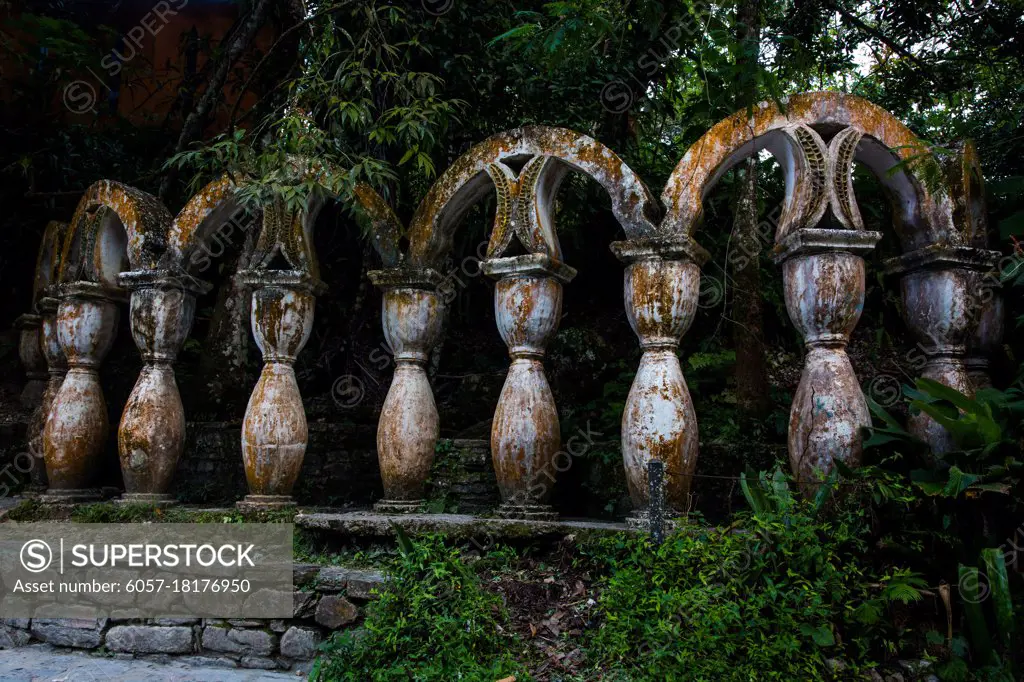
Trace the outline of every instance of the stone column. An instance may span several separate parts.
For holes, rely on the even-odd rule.
[[[507,518],[536,519],[554,519],[556,515],[548,504],[556,477],[555,456],[561,444],[557,409],[542,364],[546,345],[557,330],[561,314],[562,286],[575,276],[575,270],[545,255],[532,254],[521,256],[490,259],[482,263],[482,272],[497,279],[495,290],[495,315],[499,332],[508,347],[512,361],[497,404],[491,430],[492,456],[502,502],[498,513]]]
[[[42,338],[42,320],[39,315],[25,314],[16,319],[15,326],[20,332],[19,341],[19,356],[25,371],[27,381],[21,395],[22,406],[32,410],[27,429],[27,445],[29,453],[33,457],[29,474],[29,483],[24,492],[35,495],[42,493],[46,486],[46,478],[44,462],[40,454],[40,432],[43,421],[41,406],[42,400],[47,384],[48,375],[41,345]]]
[[[237,506],[244,509],[277,509],[295,505],[291,492],[300,472],[308,440],[307,422],[293,367],[296,357],[308,340],[312,327],[315,305],[315,295],[323,289],[322,283],[299,271],[247,270],[237,274],[242,283],[253,287],[251,314],[252,331],[265,363],[248,403],[242,429],[241,442],[249,493]]]
[[[1005,320],[1004,301],[999,287],[993,285],[987,297],[981,302],[977,325],[967,345],[966,366],[974,389],[991,388],[990,358],[998,352],[1004,334]]]
[[[16,319],[15,326],[20,331],[19,344],[19,356],[25,371],[27,382],[21,394],[21,403],[25,408],[34,409],[39,405],[46,386],[46,382],[48,377],[45,360],[41,346],[41,316],[34,314],[24,314]]]
[[[984,292],[982,274],[989,271],[999,257],[998,252],[970,247],[936,245],[905,254],[890,262],[889,271],[900,275],[905,321],[918,339],[926,361],[921,375],[955,389],[969,396],[974,395],[974,385],[969,376],[966,364],[967,345],[980,321]],[[946,453],[957,447],[950,433],[927,414],[919,412],[908,419],[908,430],[929,445],[933,453]]]
[[[643,353],[624,408],[621,427],[623,460],[629,494],[635,510],[627,522],[637,527],[647,527],[651,493],[648,476],[650,462],[655,460],[664,463],[664,516],[670,518],[689,507],[688,499],[698,456],[698,427],[695,413],[677,354],[680,341],[693,322],[698,302],[701,264],[708,258],[707,253],[691,239],[673,242],[631,241],[612,243],[612,250],[618,258],[627,264],[624,277],[624,300],[628,320],[639,340]]]
[[[773,258],[783,266],[784,292],[788,314],[804,340],[807,351],[800,382],[790,412],[788,446],[792,471],[805,495],[812,496],[839,460],[851,468],[859,465],[862,454],[861,428],[871,425],[870,412],[845,349],[862,312],[865,293],[865,266],[862,254],[870,252],[881,237],[880,233],[840,229],[801,229],[792,233],[776,246]]]
[[[41,376],[47,380],[30,418],[27,431],[28,449],[33,458],[31,470],[29,474],[30,482],[25,492],[36,495],[44,493],[47,486],[45,462],[43,455],[42,437],[47,415],[65,374],[67,370],[66,362],[56,337],[56,324],[57,299],[43,297],[37,304],[39,324],[36,339],[43,362]],[[25,342],[25,332],[23,328],[20,349],[23,364],[28,368],[29,364],[25,359],[26,350],[30,356],[33,351],[24,348]],[[38,367],[30,373],[39,374]]]
[[[394,375],[379,418],[377,434],[377,449],[385,497],[374,505],[375,510],[384,513],[409,513],[419,511],[424,503],[424,488],[433,461],[435,448],[439,433],[439,418],[426,370],[429,354],[442,333],[443,303],[437,289],[442,280],[437,271],[395,268],[368,273],[373,283],[384,291],[382,310],[382,324],[387,343],[394,354],[395,366]]]
[[[51,405],[43,435],[43,448],[49,487],[42,501],[55,503],[88,501],[98,498],[98,491],[92,487],[98,463],[103,454],[109,433],[107,410],[97,370],[113,344],[119,317],[118,301],[123,300],[122,292],[90,282],[76,282],[60,286],[56,328],[59,345],[67,359],[69,369]]]
[[[118,446],[125,491],[120,501],[127,503],[173,504],[175,500],[168,492],[184,447],[185,433],[185,416],[174,374],[173,363],[190,330],[194,315],[196,294],[205,290],[204,284],[196,281],[186,284],[166,271],[121,273],[119,283],[131,292],[130,319],[133,338],[145,362],[121,418],[118,434]]]

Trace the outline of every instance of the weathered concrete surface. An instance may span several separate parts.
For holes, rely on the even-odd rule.
[[[806,495],[813,495],[817,488],[816,482],[828,477],[839,460],[851,468],[860,465],[862,450],[861,428],[871,425],[870,412],[845,349],[862,312],[865,294],[865,264],[861,254],[869,252],[881,237],[880,233],[841,229],[802,229],[792,233],[777,246],[775,256],[783,265],[784,295],[789,316],[803,338],[807,351],[802,376],[791,407],[788,440],[791,468]]]
[[[152,272],[121,273],[119,282],[131,290],[130,320],[133,337],[145,363],[122,414],[118,432],[118,447],[127,500],[139,495],[144,499],[158,499],[167,495],[184,447],[185,429],[185,415],[174,374],[173,363],[191,328],[195,307],[195,287],[188,287],[168,273]]]
[[[143,660],[126,660],[90,656],[86,654],[59,652],[48,645],[34,645],[11,650],[0,651],[0,682],[249,682],[280,682],[299,679],[294,673],[269,672],[258,670],[240,670],[201,665],[189,665],[180,661],[162,662]]]
[[[557,330],[561,315],[562,285],[576,275],[574,270],[545,254],[489,259],[482,264],[483,273],[498,279],[495,289],[495,316],[498,330],[509,351],[511,362],[495,411],[491,433],[492,457],[502,503],[498,513],[509,518],[541,518],[552,513],[547,507],[559,467],[566,465],[555,461],[561,442],[557,407],[544,371],[543,360],[546,346]]]
[[[991,270],[1000,255],[996,252],[970,247],[938,244],[905,254],[889,263],[890,272],[901,275],[901,287],[905,319],[927,358],[921,377],[932,379],[970,396],[974,395],[974,384],[969,376],[966,361],[969,343],[983,317],[983,301],[993,292],[985,283],[985,273]],[[932,451],[938,453],[948,452],[956,447],[951,434],[927,414],[920,412],[908,418],[908,430],[929,445]]]
[[[155,269],[166,248],[171,217],[165,206],[155,197],[135,188],[110,180],[100,180],[88,188],[80,200],[65,236],[60,258],[60,281],[67,282],[82,278],[114,287],[120,272],[130,269]]]
[[[59,343],[57,328],[57,314],[59,303],[57,299],[47,295],[40,299],[37,306],[42,319],[41,334],[41,348],[47,364],[48,381],[39,406],[32,416],[29,426],[29,443],[30,451],[37,460],[38,466],[34,466],[31,476],[33,486],[44,490],[48,484],[44,456],[44,431],[51,407],[60,389],[68,370],[65,354]]]
[[[48,377],[45,358],[42,350],[41,335],[42,320],[40,316],[35,314],[23,314],[15,320],[15,327],[20,331],[19,338],[19,357],[27,380],[21,395],[21,404],[28,409],[34,409],[40,402],[46,387],[46,381]]]
[[[636,512],[642,514],[650,502],[648,467],[649,461],[658,460],[665,464],[665,501],[670,512],[689,509],[688,497],[697,463],[699,438],[696,416],[677,355],[679,342],[692,323],[696,312],[699,290],[701,249],[692,243],[681,247],[644,245],[639,243],[621,242],[612,246],[616,255],[629,264],[624,274],[624,299],[627,317],[644,351],[624,408],[621,427],[623,459],[629,493]]]
[[[938,169],[937,161],[926,145],[889,112],[859,97],[837,92],[809,92],[784,98],[784,111],[774,102],[762,102],[750,113],[741,111],[717,124],[690,148],[674,170],[662,194],[668,212],[658,231],[663,235],[692,234],[700,224],[703,198],[729,168],[762,149],[770,149],[786,168],[789,154],[775,149],[791,150],[792,146],[779,141],[792,126],[822,128],[853,128],[860,138],[846,148],[855,160],[865,165],[894,196],[894,225],[905,248],[912,249],[939,242],[964,243],[968,237],[954,227],[952,202],[947,193],[932,194],[918,178],[919,168],[928,165]],[[799,182],[799,172],[787,177],[787,194],[793,194]],[[916,166],[891,172],[896,165],[914,158]],[[815,227],[809,224],[796,227]]]
[[[987,388],[992,386],[989,366],[991,358],[999,352],[1005,329],[1005,305],[1001,291],[993,289],[987,299],[981,303],[977,326],[967,345],[966,367],[975,389]]]
[[[395,359],[395,372],[379,418],[377,436],[378,455],[385,496],[378,505],[382,511],[414,511],[422,503],[425,483],[433,461],[435,445],[439,436],[439,417],[425,368],[430,352],[440,336],[443,316],[441,299],[435,289],[441,278],[435,271],[394,270],[370,272],[370,277],[378,287],[383,289],[382,320],[385,337]]]
[[[530,126],[497,134],[475,146],[454,162],[436,181],[418,207],[409,225],[409,263],[416,267],[436,267],[451,247],[453,234],[462,217],[490,189],[491,183],[487,170],[489,165],[499,163],[502,159],[547,156],[554,162],[546,163],[537,181],[541,189],[532,210],[538,210],[540,223],[553,225],[554,197],[567,166],[591,177],[607,191],[611,199],[612,211],[631,239],[654,235],[654,224],[661,218],[661,208],[639,177],[613,152],[598,141],[577,132],[561,128]]]
[[[332,531],[351,536],[380,537],[393,537],[397,526],[404,532],[416,534],[431,533],[442,533],[449,537],[463,539],[475,538],[482,542],[495,538],[508,539],[592,534],[613,534],[631,530],[625,524],[593,521],[559,520],[526,520],[496,517],[492,518],[457,514],[406,514],[398,516],[368,512],[351,512],[347,513],[320,513],[298,514],[295,519],[296,525],[313,530]]]
[[[320,288],[318,282],[302,272],[247,270],[239,277],[255,288],[252,298],[251,318],[253,333],[265,364],[247,407],[241,436],[242,450],[251,499],[247,498],[248,504],[273,506],[287,504],[301,467],[308,441],[308,431],[304,408],[293,368],[297,356],[308,340],[312,327],[315,305],[315,291]]]
[[[78,282],[61,286],[61,300],[57,315],[57,332],[60,345],[67,359],[69,369],[53,402],[44,431],[43,446],[50,491],[80,490],[89,487],[97,467],[97,459],[104,449],[109,428],[106,405],[99,379],[98,369],[113,343],[119,312],[111,291],[101,285],[88,282]]]

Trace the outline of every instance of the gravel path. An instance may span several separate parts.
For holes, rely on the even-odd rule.
[[[304,674],[237,669],[198,665],[189,665],[179,662],[162,663],[143,660],[122,660],[91,656],[79,652],[65,653],[47,645],[33,645],[14,649],[0,651],[0,682],[279,682],[305,680]]]

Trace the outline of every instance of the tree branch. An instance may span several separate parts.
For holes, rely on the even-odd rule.
[[[929,65],[894,41],[888,37],[879,30],[867,24],[844,8],[839,2],[834,2],[830,4],[840,15],[860,30],[877,39],[895,52],[911,61],[930,77],[929,71],[930,69]]]
[[[198,104],[185,120],[173,154],[179,153],[201,134],[209,112],[213,109],[218,98],[223,95],[222,91],[231,68],[234,63],[249,46],[262,26],[267,15],[274,2],[270,0],[258,0],[248,18],[232,37],[228,47],[214,69]],[[170,189],[174,174],[170,170],[162,180],[158,194],[162,200]]]

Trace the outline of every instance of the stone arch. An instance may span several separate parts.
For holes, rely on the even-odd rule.
[[[440,177],[417,208],[409,227],[409,264],[414,267],[431,267],[437,265],[451,247],[454,231],[463,216],[495,184],[487,166],[505,161],[524,161],[534,157],[550,156],[555,163],[545,163],[537,182],[535,217],[545,232],[553,233],[552,205],[561,181],[570,168],[584,173],[599,183],[611,196],[613,212],[630,239],[654,236],[655,226],[662,213],[655,199],[637,175],[612,151],[591,137],[563,128],[531,126],[500,133],[475,146],[456,160]]]
[[[988,227],[983,174],[975,145],[972,141],[965,141],[956,148],[946,164],[946,180],[950,190],[953,225],[962,225],[966,243],[975,247],[985,248],[988,244]]]
[[[48,287],[57,283],[59,275],[59,264],[65,235],[69,227],[68,223],[57,221],[49,221],[45,229],[37,255],[33,284],[32,300],[34,305],[44,296]]]
[[[109,281],[112,272],[115,284],[118,272],[114,272],[115,268],[138,270],[156,270],[166,248],[168,231],[172,221],[170,213],[157,198],[143,191],[115,181],[101,180],[89,187],[78,204],[65,238],[61,259],[61,270],[66,273],[77,266],[92,268],[97,276]],[[78,264],[67,261],[77,247],[80,251]],[[81,252],[80,247],[87,244],[91,247]]]
[[[234,221],[242,206],[237,196],[237,184],[226,174],[209,183],[193,196],[173,219],[168,231],[166,251],[160,263],[161,269],[189,272],[196,263],[197,250],[219,229]]]
[[[852,128],[857,139],[853,145],[835,152],[850,154],[848,162],[860,162],[877,176],[893,202],[895,227],[904,249],[909,251],[934,243],[964,243],[965,235],[954,227],[949,197],[929,190],[922,178],[925,166],[938,161],[910,129],[885,110],[859,97],[838,92],[813,92],[795,95],[784,100],[784,111],[774,102],[763,102],[751,112],[741,111],[718,123],[688,150],[673,172],[662,194],[668,212],[659,229],[663,235],[692,235],[700,223],[703,199],[721,176],[734,165],[765,148],[779,159],[787,178],[787,202],[796,201],[802,191],[799,165],[803,162],[791,156],[798,148],[780,140],[788,133],[805,137],[808,130],[824,138]]]
[[[235,225],[244,206],[239,197],[238,184],[225,173],[195,194],[173,220],[167,238],[167,250],[160,264],[162,269],[187,272],[195,263],[198,251],[218,229],[226,225]],[[316,198],[300,217],[298,224],[293,225],[283,206],[273,202],[262,217],[254,267],[261,261],[270,262],[278,253],[295,269],[317,276],[319,269],[312,239],[314,225],[328,198],[338,198],[332,194],[322,198]],[[382,197],[366,183],[360,183],[354,188],[353,197],[372,222],[374,247],[382,257],[385,267],[397,265],[400,259],[398,244],[402,230],[399,221]],[[325,181],[337,170],[317,167],[305,170],[306,175]]]
[[[372,230],[371,238],[375,249],[381,257],[383,266],[387,268],[397,267],[402,261],[405,255],[401,252],[400,240],[404,231],[400,221],[389,204],[369,185],[365,183],[358,183],[354,189],[354,199],[370,222]]]

